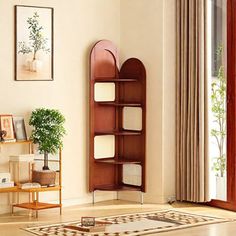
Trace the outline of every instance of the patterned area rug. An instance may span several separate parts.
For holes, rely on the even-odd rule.
[[[180,229],[197,226],[218,223],[232,221],[232,220],[194,214],[191,214],[173,210],[165,210],[159,211],[152,212],[121,215],[106,217],[96,218],[96,220],[112,223],[106,227],[105,231],[101,232],[83,232],[75,229],[77,226],[81,226],[79,221],[70,222],[48,225],[33,227],[29,227],[24,230],[36,235],[45,236],[49,235],[70,236],[104,236],[102,235],[111,236],[121,236],[128,235],[132,236],[143,235],[147,235],[167,231]]]

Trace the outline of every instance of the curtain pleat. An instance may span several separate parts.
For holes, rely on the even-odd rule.
[[[176,113],[176,164],[176,191],[177,200],[196,202],[204,202],[209,201],[209,177],[208,133],[207,118],[208,111],[207,82],[207,69],[206,46],[206,0],[176,0],[177,10],[177,72]]]

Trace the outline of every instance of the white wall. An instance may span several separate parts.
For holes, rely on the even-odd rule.
[[[164,36],[163,45],[164,49],[163,60],[164,63],[163,68],[163,109],[162,113],[163,119],[163,131],[162,135],[163,141],[163,151],[162,155],[163,161],[163,191],[163,200],[165,201],[169,199],[167,198],[175,196],[175,150],[176,146],[175,137],[175,117],[176,97],[175,99],[176,91],[176,86],[175,82],[176,74],[176,30],[175,26],[176,22],[176,15],[175,0],[164,0],[164,17],[163,38]]]
[[[37,107],[51,107],[60,109],[66,118],[66,127],[68,135],[65,137],[63,155],[63,195],[64,203],[83,203],[91,201],[91,195],[87,192],[88,180],[88,168],[87,164],[88,148],[88,59],[90,49],[94,42],[101,39],[111,39],[120,50],[122,62],[131,57],[139,57],[144,63],[147,70],[147,190],[144,201],[158,203],[165,202],[168,197],[174,195],[174,177],[175,161],[174,157],[175,143],[174,139],[175,105],[175,18],[175,0],[69,0],[48,0],[47,4],[39,0],[1,0],[0,5],[0,82],[1,86],[0,107],[0,113],[11,113],[15,115],[23,115],[28,120],[31,110]],[[55,71],[54,75],[55,81],[51,82],[14,82],[14,12],[12,7],[16,4],[34,5],[54,7],[55,11],[54,21],[55,51],[54,59]],[[8,151],[0,149],[0,164],[3,163],[2,168],[7,168]],[[7,194],[0,194],[0,213],[6,210]],[[113,199],[113,194],[103,192],[98,195],[97,200]],[[118,195],[125,199],[139,200],[136,193],[129,194],[123,193]],[[54,200],[55,196],[51,197],[47,194],[48,199]],[[10,152],[19,152],[15,148]]]
[[[120,1],[118,0],[53,0],[44,1],[38,0],[1,0],[0,5],[0,82],[1,89],[0,104],[0,114],[4,114],[8,113],[12,114],[25,116],[27,122],[33,108],[42,107],[58,108],[66,116],[66,123],[67,135],[64,140],[63,161],[63,198],[66,203],[69,198],[72,203],[78,203],[91,202],[91,196],[88,192],[88,169],[87,165],[88,149],[88,99],[89,53],[92,45],[98,40],[106,38],[112,40],[119,48],[120,42]],[[54,19],[54,47],[55,51],[54,58],[55,71],[54,75],[55,81],[51,82],[28,82],[14,81],[14,6],[16,4],[54,7],[55,12]],[[1,171],[7,170],[7,151],[2,149],[0,155]],[[6,211],[7,194],[0,194],[0,212]],[[114,194],[103,192],[97,198],[97,200],[112,199]],[[11,153],[19,151],[10,149]]]
[[[147,192],[144,197],[145,202],[154,202],[159,203],[167,201],[168,197],[175,195],[175,107],[175,0],[121,0],[121,58],[123,62],[130,57],[137,57],[141,59],[146,67],[147,73],[147,150],[146,154],[147,166],[146,170],[147,188]],[[121,197],[124,199],[131,199],[131,194],[122,193]],[[132,193],[132,199],[138,200],[138,194]]]

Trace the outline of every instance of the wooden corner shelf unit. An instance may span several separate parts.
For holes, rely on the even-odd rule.
[[[59,164],[59,171],[58,169],[59,175],[59,181],[58,185],[50,187],[46,187],[34,188],[23,189],[19,186],[18,185],[13,187],[5,188],[0,188],[0,193],[18,193],[16,194],[23,193],[29,193],[29,202],[20,203],[19,200],[19,195],[17,198],[17,203],[13,203],[11,204],[12,210],[12,214],[15,207],[20,208],[31,210],[34,210],[36,213],[36,217],[38,217],[38,211],[41,210],[55,208],[60,208],[60,215],[62,212],[62,195],[61,190],[62,192],[61,181],[61,161],[62,153],[60,148],[59,153],[59,160],[49,160],[52,162],[58,162]],[[49,191],[58,191],[59,195],[59,203],[57,204],[45,203],[39,202],[39,193],[42,192],[47,192]],[[0,142],[0,146],[3,145],[29,144],[29,152],[31,155],[32,151],[32,142],[30,141],[18,141],[14,142]],[[35,161],[43,161],[40,159],[35,159]]]
[[[112,191],[141,191],[141,200],[143,203],[143,197],[142,193],[145,192],[145,157],[146,121],[146,73],[144,65],[139,59],[131,58],[124,62],[124,63],[119,71],[118,54],[117,49],[111,41],[103,40],[95,44],[91,51],[90,60],[90,143],[89,166],[89,189],[93,194],[93,203],[95,190]],[[95,138],[107,136],[114,136],[114,156],[96,158],[96,145]],[[141,129],[130,129],[124,126],[124,109],[141,109]],[[124,165],[136,165],[141,169],[140,180],[140,184],[130,184],[124,183]],[[112,85],[114,89],[114,99],[108,100],[96,100],[96,86],[108,85]],[[103,92],[109,94],[105,89]],[[130,117],[131,120],[136,117]]]

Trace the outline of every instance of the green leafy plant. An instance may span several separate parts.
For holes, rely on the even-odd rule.
[[[29,122],[29,125],[33,126],[31,137],[30,137],[33,142],[38,144],[39,146],[39,151],[44,154],[44,165],[43,170],[48,170],[49,169],[48,164],[48,155],[49,153],[53,154],[57,153],[59,148],[63,147],[63,143],[62,139],[66,132],[64,127],[65,119],[63,115],[57,110],[53,109],[38,108],[32,112]]]
[[[213,163],[213,168],[216,172],[216,176],[220,176],[223,177],[225,173],[226,167],[226,158],[224,146],[225,145],[226,133],[226,80],[224,68],[221,62],[217,74],[217,79],[213,80],[211,84],[211,100],[212,106],[211,108],[214,119],[214,121],[213,121],[215,125],[211,130],[211,134],[215,139],[217,144],[219,156],[215,158],[215,160]],[[218,58],[222,63],[222,57],[223,49],[222,45],[218,47],[217,54]]]
[[[25,54],[33,53],[33,60],[37,59],[36,58],[37,52],[40,50],[47,52],[47,53],[51,51],[50,50],[47,46],[47,43],[48,39],[44,37],[42,31],[43,31],[43,27],[39,25],[39,16],[37,12],[35,12],[31,18],[30,16],[27,20],[29,32],[29,42],[28,44],[24,41],[19,42],[18,44],[19,48],[18,53]]]

